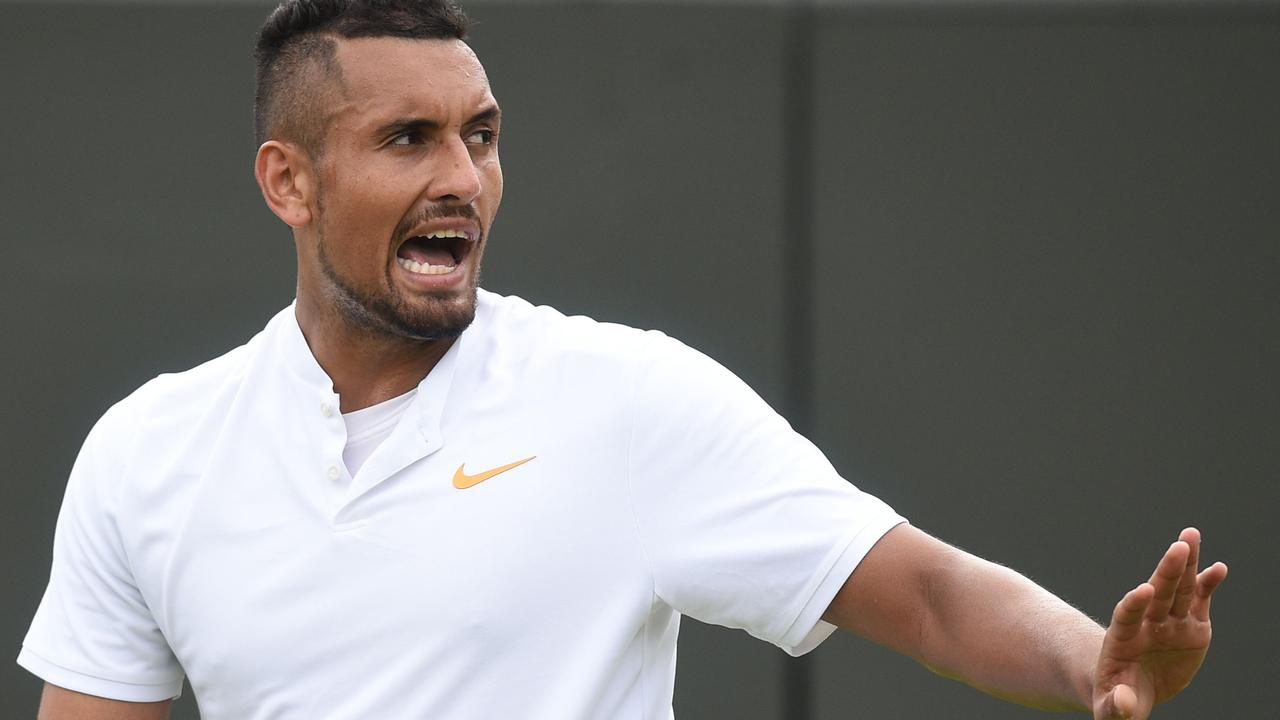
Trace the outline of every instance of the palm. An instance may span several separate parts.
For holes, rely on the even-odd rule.
[[[1128,718],[1146,720],[1153,705],[1169,698],[1188,685],[1202,662],[1209,646],[1211,631],[1209,609],[1211,593],[1226,576],[1227,567],[1219,562],[1197,574],[1200,539],[1198,531],[1191,528],[1184,531],[1159,562],[1150,580],[1129,592],[1118,604],[1104,639],[1094,678],[1094,719]]]

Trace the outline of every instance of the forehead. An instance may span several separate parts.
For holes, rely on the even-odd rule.
[[[468,112],[494,103],[485,72],[474,52],[461,39],[412,39],[379,37],[371,38],[339,39],[337,43],[337,60],[341,68],[344,103],[339,115],[352,114],[360,117],[388,114],[419,114],[448,115],[454,112]]]

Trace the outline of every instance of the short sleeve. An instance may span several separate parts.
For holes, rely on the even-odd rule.
[[[824,455],[733,374],[704,355],[659,334],[642,359],[634,388],[635,416],[628,461],[629,480],[641,541],[652,568],[656,594],[675,610],[702,621],[746,630],[796,656],[812,650],[835,629],[820,619],[837,592],[872,546],[903,519],[883,502],[841,479]]]
[[[180,695],[183,672],[166,642],[134,580],[119,531],[117,499],[122,470],[122,433],[111,431],[113,417],[110,411],[89,435],[73,467],[57,523],[50,580],[17,660],[20,665],[49,683],[78,692],[112,699],[139,702],[159,701]]]

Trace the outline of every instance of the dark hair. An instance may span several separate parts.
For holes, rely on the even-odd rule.
[[[469,20],[454,0],[285,0],[273,11],[260,30],[255,52],[257,84],[254,107],[255,138],[259,145],[272,137],[284,137],[298,142],[314,156],[319,151],[324,132],[323,113],[316,105],[326,95],[314,84],[325,76],[340,79],[334,38],[393,37],[420,39],[465,39]]]

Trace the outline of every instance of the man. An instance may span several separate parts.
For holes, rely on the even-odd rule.
[[[164,718],[186,674],[205,718],[668,718],[679,614],[747,630],[796,654],[807,652],[839,625],[994,694],[1038,707],[1090,709],[1096,718],[1142,717],[1189,682],[1208,648],[1210,595],[1227,575],[1222,563],[1198,572],[1199,534],[1187,528],[1160,559],[1151,578],[1123,596],[1106,631],[1018,574],[960,552],[906,524],[893,510],[841,480],[823,457],[726,370],[665,336],[595,323],[478,290],[479,267],[503,192],[498,146],[502,115],[478,60],[464,43],[465,17],[444,2],[289,0],[271,16],[260,35],[256,175],[268,207],[293,230],[298,259],[297,299],[248,344],[189,372],[155,379],[107,412],[91,432],[73,470],[59,523],[51,581],[18,660],[47,681],[41,718]]]

